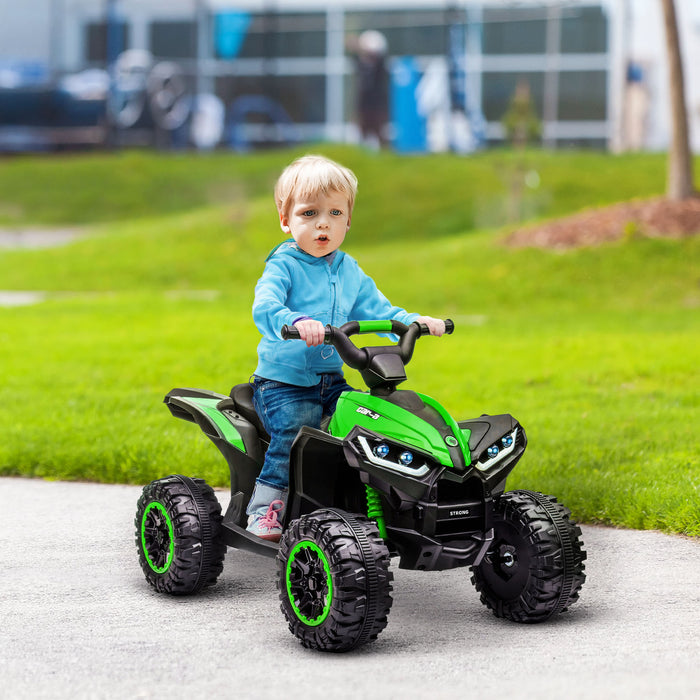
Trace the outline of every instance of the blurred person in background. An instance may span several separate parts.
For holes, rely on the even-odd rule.
[[[368,30],[357,36],[350,36],[347,41],[348,50],[354,54],[356,64],[357,86],[357,118],[363,144],[376,148],[384,148],[388,145],[387,128],[389,117],[389,77],[386,65],[387,41],[383,34],[374,30]]]

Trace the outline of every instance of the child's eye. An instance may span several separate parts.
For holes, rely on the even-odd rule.
[[[314,215],[316,211],[312,210],[307,210],[302,213],[302,216],[309,217]]]
[[[342,215],[342,213],[341,211],[337,209],[334,209],[330,211],[333,216],[338,216]]]

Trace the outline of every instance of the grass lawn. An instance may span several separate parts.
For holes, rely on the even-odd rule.
[[[451,157],[407,158],[340,148],[322,149],[355,169],[361,182],[356,213],[346,247],[392,300],[410,309],[455,319],[455,335],[442,339],[426,338],[418,344],[405,386],[435,396],[458,419],[508,411],[526,427],[530,446],[509,481],[509,488],[529,488],[556,494],[582,520],[700,535],[700,468],[695,431],[699,416],[698,355],[700,344],[700,240],[633,240],[565,253],[508,249],[502,244],[509,178],[520,169],[537,170],[541,184],[516,203],[527,218],[549,217],[624,198],[659,194],[663,189],[663,159],[658,156],[611,157],[598,154],[528,153],[524,165],[506,153],[487,153],[468,159]],[[258,336],[250,316],[253,288],[267,252],[281,239],[269,190],[278,171],[295,154],[274,151],[263,155],[166,156],[140,153],[62,158],[20,158],[0,163],[0,225],[91,225],[95,234],[61,248],[36,251],[0,251],[0,290],[47,290],[47,300],[32,306],[0,309],[0,474],[137,483],[175,472],[202,476],[215,486],[227,484],[226,462],[195,426],[172,418],[161,401],[174,386],[197,386],[225,393],[253,371]]]

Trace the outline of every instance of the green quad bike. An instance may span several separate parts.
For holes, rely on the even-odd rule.
[[[289,494],[284,531],[278,545],[246,532],[246,508],[270,440],[252,404],[251,384],[236,385],[229,396],[198,389],[172,389],[164,400],[174,416],[196,423],[220,450],[230,466],[231,498],[224,516],[213,490],[202,480],[174,474],[145,485],[135,515],[137,553],[146,579],[159,592],[190,595],[214,583],[222,570],[227,545],[276,558],[280,606],[292,632],[307,648],[340,653],[374,640],[385,627],[392,603],[390,557],[399,557],[399,568],[431,571],[471,566],[472,580],[484,605],[498,617],[525,623],[542,622],[575,603],[585,579],[580,528],[569,518],[570,512],[552,497],[531,491],[505,491],[506,478],[523,454],[527,443],[524,428],[510,415],[486,415],[457,423],[436,400],[413,391],[398,390],[418,338],[429,332],[425,326],[387,321],[348,322],[340,328],[327,326],[325,343],[334,346],[345,363],[359,371],[369,390],[344,392],[330,421],[320,429],[302,427],[291,450]],[[358,348],[349,336],[372,332],[399,335],[398,344]],[[297,329],[284,327],[284,339],[299,338]]]

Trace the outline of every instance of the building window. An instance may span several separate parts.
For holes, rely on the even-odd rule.
[[[85,24],[85,57],[87,62],[105,65],[108,60],[108,40],[107,23],[103,21]],[[116,53],[118,54],[130,47],[130,26],[124,22],[120,22],[116,24]]]
[[[420,55],[445,55],[448,50],[448,28],[452,22],[464,22],[464,11],[448,10],[402,10],[400,11],[378,11],[346,12],[345,25],[347,33],[357,34],[369,29],[381,32],[387,39],[389,54],[395,56],[416,55],[419,49]]]
[[[606,15],[601,7],[582,7],[569,9],[562,17],[561,26],[561,53],[606,53],[608,41],[608,28]]]
[[[150,51],[157,59],[194,59],[197,55],[197,23],[185,21],[157,21],[150,24]]]
[[[509,107],[517,86],[521,81],[525,81],[529,85],[532,102],[539,118],[542,119],[544,95],[544,73],[538,72],[495,72],[491,73],[487,72],[483,74],[482,96],[483,100],[483,112],[486,119],[493,122],[500,122]]]
[[[603,71],[567,71],[559,74],[558,97],[558,119],[564,121],[604,121],[607,116],[606,112],[607,96],[607,73]]]
[[[254,15],[238,56],[240,58],[285,58],[308,57],[326,57],[326,13],[284,14],[268,14]]]
[[[483,51],[484,55],[542,54],[546,53],[547,20],[544,8],[529,9],[509,7],[500,9],[485,9],[483,17]]]

